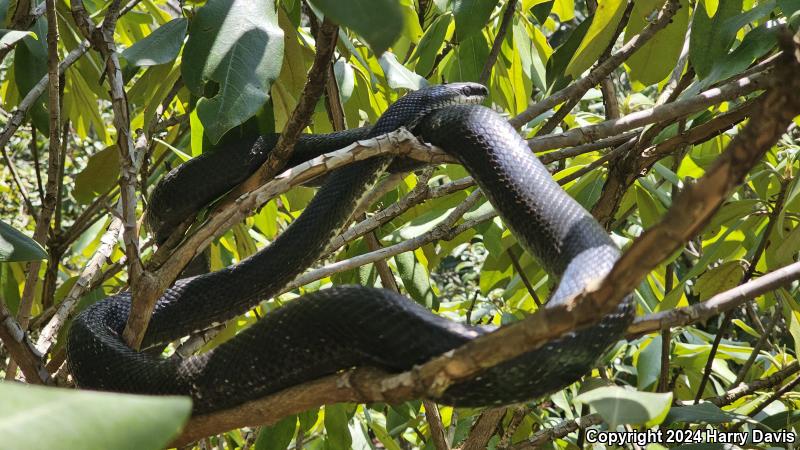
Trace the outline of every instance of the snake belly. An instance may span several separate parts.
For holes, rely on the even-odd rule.
[[[227,342],[203,354],[184,359],[162,358],[129,349],[120,338],[130,307],[130,294],[123,293],[104,299],[79,314],[71,327],[67,345],[68,363],[78,385],[85,388],[137,393],[191,395],[194,415],[218,411],[351,367],[370,366],[394,372],[407,370],[489,331],[485,328],[469,326],[442,318],[395,292],[360,286],[339,286],[303,296],[271,313]],[[487,92],[481,85],[466,83],[428,87],[405,96],[389,109],[366,135],[375,136],[405,125],[462,161],[524,248],[537,257],[545,269],[561,280],[550,302],[564,302],[607,274],[620,252],[593,217],[559,187],[512,127],[489,108],[466,105]],[[332,173],[305,210],[276,241],[249,258],[217,272],[177,281],[158,301],[145,337],[145,346],[166,342],[242,313],[273,294],[325,253],[327,242],[343,229],[356,203],[391,159],[383,157],[360,162]],[[458,406],[481,406],[529,400],[568,385],[589,371],[606,349],[620,338],[634,313],[630,296],[597,325],[566,334],[536,350],[484,371],[470,380],[449,387],[437,401]]]

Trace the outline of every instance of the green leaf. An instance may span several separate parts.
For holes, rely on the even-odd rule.
[[[427,81],[422,77],[416,73],[408,69],[399,62],[394,54],[390,52],[384,52],[378,59],[379,63],[382,68],[388,84],[393,89],[398,89],[402,88],[414,90],[420,89],[428,85]]]
[[[485,26],[499,0],[453,0],[452,9],[455,19],[456,28],[455,32],[457,41],[461,42],[477,33]]]
[[[75,182],[73,195],[78,202],[82,204],[89,204],[100,195],[104,194],[116,185],[120,169],[119,166],[119,153],[116,145],[113,145],[98,152],[90,157],[86,166],[75,178]]]
[[[688,3],[684,0],[680,8],[667,26],[656,34],[653,38],[627,59],[626,63],[630,69],[631,78],[645,85],[655,84],[669,76],[679,57],[684,42],[684,38],[688,25],[690,10]],[[648,23],[647,18],[664,4],[662,0],[642,0],[634,3],[629,22],[625,31],[626,42],[643,29]]]
[[[281,420],[274,425],[262,427],[254,446],[256,450],[286,450],[294,436],[297,423],[297,415],[291,415]]]
[[[164,64],[174,60],[180,51],[186,34],[188,20],[184,18],[177,18],[161,26],[155,30],[145,38],[136,42],[131,46],[122,52],[121,56],[127,60],[129,64],[140,67]]]
[[[645,424],[649,426],[661,423],[666,416],[670,409],[672,398],[672,393],[651,393],[641,392],[616,386],[609,386],[595,389],[582,394],[575,398],[576,402],[584,403],[592,407],[600,414],[612,430],[621,424]]]
[[[586,35],[592,23],[591,19],[587,18],[571,31],[564,43],[556,49],[547,61],[546,70],[547,68],[547,81],[551,91],[559,89],[567,84],[569,78],[565,76],[565,70],[572,57]]]
[[[14,448],[103,450],[108,449],[155,450],[163,448],[179,433],[191,411],[191,400],[185,397],[141,396],[37,387],[4,382],[0,387],[0,432],[6,442],[13,442]]]
[[[800,10],[800,0],[776,0],[779,6],[783,12],[785,17],[791,17],[795,13]]]
[[[546,91],[546,72],[543,60],[533,43],[529,34],[538,32],[533,26],[529,30],[522,21],[518,21],[513,26],[513,31],[514,47],[517,48],[523,71],[538,89],[542,91]]]
[[[438,309],[439,305],[438,299],[431,285],[428,271],[424,265],[417,259],[414,252],[407,252],[395,256],[395,260],[399,275],[408,294],[418,303],[430,309]]]
[[[393,0],[310,0],[310,2],[324,14],[340,25],[350,28],[361,36],[373,50],[374,54],[379,55],[389,48],[400,36],[403,30],[403,12],[399,4]]]
[[[638,185],[635,187],[636,197],[636,201],[639,211],[643,228],[649,228],[658,223],[664,213],[664,209],[650,194],[646,189]]]
[[[705,9],[704,3],[700,2],[692,24],[690,40],[689,59],[700,79],[704,78],[710,74],[712,69],[728,52],[735,39],[735,32],[731,34],[725,30],[722,25],[728,18],[736,16],[742,10],[742,0],[720,0],[718,9],[714,17],[709,17]]]
[[[36,241],[2,221],[0,221],[0,262],[30,261],[37,260],[42,260],[47,258],[47,253]]]
[[[350,448],[352,441],[348,425],[349,419],[346,410],[346,405],[343,404],[325,405],[325,415],[324,419],[328,448],[332,450],[345,450]]]
[[[701,301],[707,300],[714,295],[732,288],[738,285],[744,274],[744,269],[738,260],[736,261],[728,261],[714,268],[707,271],[697,279],[695,286],[695,292],[698,294]]]
[[[644,349],[640,351],[636,360],[637,380],[637,385],[638,389],[645,389],[657,381],[660,373],[662,353],[662,336],[658,335],[651,340]]]
[[[470,37],[460,43],[444,68],[445,77],[448,82],[463,81],[478,81],[479,77],[489,53],[489,46],[483,34],[478,33]]]
[[[20,96],[23,97],[29,93],[42,77],[47,74],[47,46],[46,42],[47,22],[45,18],[41,17],[33,24],[31,34],[22,38],[14,50],[14,79],[18,87]],[[49,117],[47,105],[47,90],[42,94],[28,111],[28,117],[32,119],[37,129],[47,135],[49,128]]]
[[[565,73],[575,78],[579,76],[595,62],[611,42],[626,7],[627,2],[623,0],[599,0],[598,5],[590,26],[580,45],[567,66]]]
[[[449,27],[453,20],[453,16],[449,12],[436,18],[426,31],[415,48],[409,60],[411,62],[416,61],[415,72],[425,77],[431,70],[437,55],[442,47],[446,38]]]
[[[270,86],[279,75],[283,58],[283,32],[279,26],[273,1],[265,0],[211,0],[199,9],[191,24],[188,40],[183,53],[182,74],[187,87],[197,95],[203,95],[206,82],[213,81],[218,84],[218,91],[212,98],[200,98],[197,104],[197,113],[204,126],[206,134],[212,143],[217,143],[223,134],[255,114],[268,99]]]
[[[740,420],[747,417],[742,415],[724,411],[712,403],[706,402],[688,406],[672,408],[664,421],[664,424],[670,424],[675,422],[688,423],[700,423],[717,424],[728,423]]]

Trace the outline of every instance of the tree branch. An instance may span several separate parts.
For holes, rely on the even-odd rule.
[[[749,77],[740,78],[718,88],[713,88],[686,99],[655,107],[648,110],[635,112],[621,118],[573,129],[566,132],[533,138],[528,140],[529,147],[535,152],[584,144],[619,134],[652,123],[677,119],[704,109],[710,106],[742,96],[765,88],[767,83],[771,79],[769,70]]]
[[[649,24],[637,35],[632,38],[616,53],[611,56],[592,70],[584,77],[543,100],[529,106],[526,110],[510,120],[511,125],[518,129],[531,120],[558,105],[572,98],[580,97],[593,86],[597,85],[600,81],[606,77],[636,51],[640,48],[659,31],[665,27],[680,7],[680,3],[676,0],[667,0],[655,21]]]
[[[513,446],[512,450],[531,450],[536,449],[545,444],[556,439],[564,437],[573,432],[578,430],[582,430],[589,427],[603,423],[602,417],[598,414],[592,414],[571,420],[566,420],[551,428],[544,429],[534,434],[530,440]]]
[[[690,324],[710,318],[740,305],[746,301],[757,297],[765,293],[800,279],[800,261],[776,270],[729,290],[720,293],[701,303],[639,317],[628,327],[626,338],[630,340],[657,331]]]

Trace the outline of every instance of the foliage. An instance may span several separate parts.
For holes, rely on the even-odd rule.
[[[380,0],[214,0],[186,2],[141,0],[119,19],[112,37],[121,55],[132,132],[144,131],[147,155],[139,173],[137,218],[147,209],[146,193],[172,168],[228,139],[283,129],[297,105],[317,48],[313,30],[325,15],[341,26],[327,96],[317,104],[306,132],[332,132],[331,89],[339,95],[347,129],[375,122],[386,107],[409,90],[444,81],[483,81],[489,88],[488,104],[512,118],[581,77],[656,21],[662,0]],[[537,440],[537,433],[594,411],[602,415],[603,427],[722,427],[738,421],[746,429],[795,429],[800,398],[793,389],[768,402],[770,385],[724,404],[687,405],[697,396],[713,399],[734,387],[734,380],[752,383],[775,374],[795,360],[800,344],[800,299],[796,282],[759,297],[735,312],[730,326],[721,318],[620,341],[582,381],[549,396],[505,411],[488,448]],[[31,336],[36,339],[58,306],[79,286],[76,312],[105,296],[127,288],[123,243],[116,234],[103,237],[116,214],[121,167],[104,59],[92,49],[65,70],[62,87],[63,165],[58,182],[56,212],[43,243],[31,240],[44,201],[48,164],[48,106],[46,93],[35,102],[5,147],[0,175],[0,301],[16,314],[25,294],[27,260],[45,260],[33,277]],[[653,108],[665,90],[680,86],[672,102],[681,102],[761,64],[777,52],[777,24],[800,24],[800,3],[796,0],[684,0],[671,22],[608,76],[609,83],[581,92],[552,133],[590,126],[612,117],[605,93],[624,115]],[[796,261],[800,247],[799,119],[695,238],[651,272],[634,293],[639,316],[697,304],[748,280]],[[431,241],[386,260],[402,293],[451,320],[500,326],[532,314],[556,284],[497,218],[490,218],[448,240]],[[552,160],[548,166],[566,190],[589,210],[609,200],[610,180],[627,180],[605,221],[621,248],[661,219],[682,187],[703,175],[741,126],[738,120],[723,124],[702,139],[684,141],[650,160],[634,158],[634,167],[606,148]],[[7,432],[36,448],[121,448],[118,439],[135,448],[156,448],[172,438],[187,416],[186,401],[25,389],[0,384],[0,415],[23,424]],[[213,445],[262,449],[434,448],[429,414],[420,400],[399,404],[329,404],[256,429],[237,429],[209,439]],[[47,71],[46,18],[24,24],[11,13],[18,2],[0,2],[5,21],[0,32],[0,122],[6,130],[15,109]],[[212,271],[243,259],[273,241],[303,210],[315,191],[299,186],[267,204],[209,245]],[[469,186],[416,203],[374,231],[379,244],[385,247],[424,235],[447,218],[475,187]],[[653,154],[656,145],[674,142],[752,101],[756,91],[637,130],[636,156]],[[383,285],[375,263],[313,281],[269,300],[224,326],[200,351],[215,347],[266,314],[302,294],[344,283]],[[437,165],[429,177],[409,173],[372,205],[368,215],[388,207],[426,183],[432,191],[468,176],[460,165]],[[455,446],[466,439],[481,410],[439,407],[446,438]],[[56,2],[62,59],[83,41],[67,1]],[[78,282],[83,269],[110,239],[112,248],[94,283]],[[360,237],[319,264],[349,259],[372,248]],[[523,124],[522,135],[532,139],[561,108],[551,108]],[[546,441],[550,448],[576,448],[583,434],[573,430]],[[98,24],[108,14],[109,2],[85,0],[87,11]],[[493,211],[485,198],[462,218],[463,222]],[[48,357],[60,364],[64,329]],[[10,371],[10,357],[0,345],[0,371]],[[688,32],[688,66],[678,65]],[[142,258],[151,258],[154,246],[143,244]],[[516,8],[505,28],[502,24],[507,7]],[[141,242],[150,242],[149,230],[141,227]],[[709,382],[701,382],[710,356]],[[43,415],[28,416],[40,404]],[[751,367],[745,364],[757,346]]]

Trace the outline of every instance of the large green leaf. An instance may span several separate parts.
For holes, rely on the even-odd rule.
[[[599,0],[598,5],[590,26],[579,47],[572,57],[565,71],[566,74],[576,78],[597,61],[600,56],[611,42],[628,2],[621,0]]]
[[[284,450],[287,448],[294,436],[297,424],[297,415],[291,415],[270,426],[266,426],[262,428],[255,443],[255,450]]]
[[[632,79],[647,85],[658,83],[670,74],[678,59],[684,42],[684,37],[687,29],[690,9],[687,1],[683,0],[680,8],[667,26],[656,34],[653,38],[629,57],[626,63],[630,68],[630,74]],[[634,3],[629,22],[625,31],[625,40],[629,40],[647,25],[649,15],[664,3],[660,0],[642,0]]]
[[[163,64],[174,60],[177,56],[183,44],[186,32],[188,21],[184,18],[177,18],[163,25],[155,30],[145,38],[135,43],[121,53],[121,56],[127,60],[129,64],[136,66],[149,66]]]
[[[576,402],[587,404],[592,407],[600,414],[612,430],[621,424],[641,424],[652,425],[660,423],[666,416],[670,409],[672,398],[672,393],[655,393],[641,392],[616,386],[609,386],[595,389],[582,394],[575,398]]]
[[[416,61],[415,72],[423,76],[427,75],[433,67],[434,61],[446,38],[447,32],[450,25],[453,20],[453,16],[448,13],[436,18],[426,31],[415,48],[410,59],[411,62]]]
[[[42,77],[47,74],[47,47],[46,43],[47,23],[46,18],[40,17],[32,27],[33,33],[22,38],[14,50],[14,78],[20,93],[23,97],[29,93]],[[27,112],[36,127],[45,134],[49,131],[49,117],[46,104],[47,92],[45,91]]]
[[[191,400],[184,397],[163,397],[116,394],[27,386],[7,382],[0,384],[0,432],[3,436],[2,448],[26,449],[103,450],[109,449],[154,450],[163,448],[177,435],[191,412]]]
[[[455,19],[456,29],[455,31],[457,40],[462,41],[470,37],[481,30],[485,26],[499,0],[453,0],[452,8]]]
[[[708,402],[681,407],[672,408],[664,421],[665,424],[670,424],[675,422],[688,423],[697,423],[718,424],[735,422],[748,417],[725,411],[713,404]]]
[[[742,8],[742,0],[720,0],[716,13],[711,18],[706,11],[704,3],[700,2],[697,7],[697,11],[694,15],[690,39],[690,46],[689,59],[696,72],[701,79],[710,74],[714,65],[720,61],[728,52],[735,39],[735,33],[730,33],[722,26],[726,20],[739,14]]]
[[[119,153],[116,145],[112,145],[96,153],[90,157],[86,166],[75,178],[75,182],[73,191],[73,195],[78,202],[82,204],[89,204],[97,197],[109,191],[117,183],[119,172]]]
[[[477,33],[460,43],[444,68],[445,77],[448,82],[463,81],[478,81],[479,77],[489,53],[489,45],[482,33]]]
[[[350,28],[364,38],[375,54],[380,55],[393,44],[403,31],[403,11],[396,1],[392,0],[309,0],[313,5],[340,25]]]
[[[210,140],[215,143],[230,129],[242,123],[257,112],[268,99],[270,86],[280,73],[284,46],[283,32],[279,26],[274,2],[267,0],[210,0],[206,5],[199,9],[191,24],[188,40],[183,53],[182,74],[187,87],[196,95],[203,95],[206,82],[213,81],[218,84],[218,90],[212,98],[200,98],[197,105],[198,115]]]
[[[346,450],[351,448],[352,440],[348,425],[349,419],[347,411],[348,408],[346,404],[325,405],[325,415],[324,420],[327,437],[327,444],[329,449],[334,450]]]
[[[406,252],[395,256],[395,259],[400,277],[407,292],[416,302],[431,309],[438,309],[439,305],[438,299],[431,285],[427,268],[419,261],[414,252]]]
[[[34,240],[0,220],[0,262],[29,261],[47,259],[47,254],[43,248]]]

